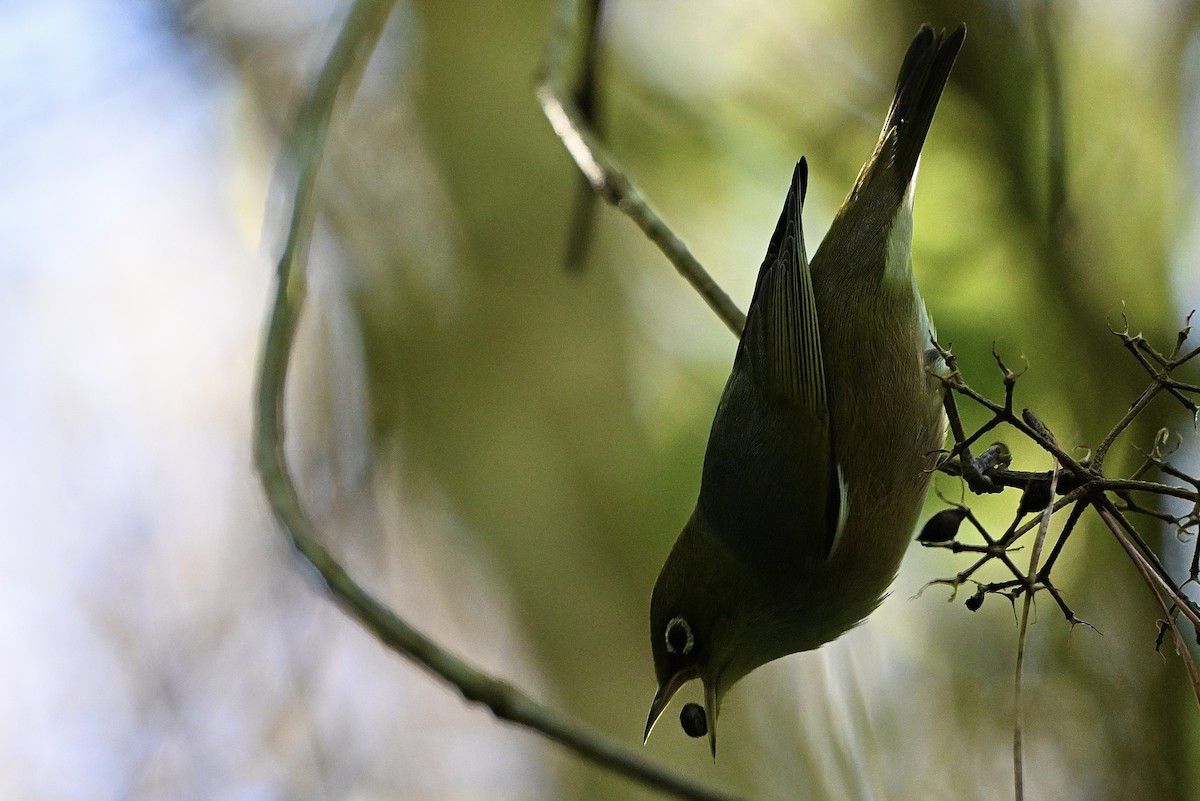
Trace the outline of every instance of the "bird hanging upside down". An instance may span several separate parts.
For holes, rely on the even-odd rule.
[[[705,705],[685,707],[685,728],[696,737],[707,733],[715,757],[717,716],[722,698],[737,681],[756,668],[782,656],[819,647],[861,622],[881,601],[912,537],[945,427],[940,383],[933,373],[945,367],[931,344],[933,328],[915,283],[911,261],[913,191],[919,157],[947,79],[966,34],[962,25],[947,34],[923,25],[907,51],[879,140],[809,265],[800,221],[807,183],[807,162],[801,158],[760,271],[732,368],[713,421],[696,508],[670,551],[654,588],[651,603],[651,643],[658,686],[647,721],[646,737],[677,690],[694,677],[704,684]]]

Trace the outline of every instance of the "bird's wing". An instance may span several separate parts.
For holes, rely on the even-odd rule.
[[[845,518],[845,486],[832,452],[829,411],[815,298],[804,246],[800,217],[807,179],[807,164],[803,159],[797,164],[789,194],[760,272],[732,372],[716,415],[706,456],[699,508],[707,526],[738,556],[760,568],[787,570],[824,560],[833,549]]]
[[[814,421],[828,421],[828,409],[817,312],[801,224],[801,212],[807,181],[807,162],[803,158],[796,166],[787,200],[760,272],[739,346],[738,359],[744,361],[763,390],[793,404]]]

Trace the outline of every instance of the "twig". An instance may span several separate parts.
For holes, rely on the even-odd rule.
[[[679,272],[734,334],[740,336],[745,323],[745,316],[690,252],[686,246],[651,209],[584,122],[565,85],[566,59],[577,17],[577,0],[559,0],[553,29],[548,37],[545,51],[536,78],[536,95],[550,124],[596,193],[628,216],[667,257]]]
[[[584,0],[584,25],[582,31],[582,61],[574,100],[584,123],[594,131],[599,131],[599,97],[597,91],[597,77],[599,54],[600,24],[602,0]],[[580,173],[566,253],[566,266],[569,271],[579,271],[583,269],[595,222],[596,196],[588,179]]]
[[[1047,226],[1054,243],[1060,247],[1065,233],[1063,226],[1068,222],[1067,179],[1063,90],[1056,44],[1056,32],[1052,30],[1051,11],[1048,0],[1042,0],[1040,7],[1035,7],[1035,22],[1033,26],[1045,75],[1045,96],[1047,123],[1046,137],[1048,190],[1047,209]]]
[[[1066,541],[1073,531],[1087,504],[1081,501],[1077,501],[1072,508],[1066,523],[1063,527],[1049,555],[1039,572],[1039,576],[1043,581],[1047,580],[1049,574],[1057,560]]]
[[[287,240],[277,267],[275,294],[262,346],[255,403],[254,440],[255,463],[272,512],[295,548],[318,572],[341,607],[383,643],[457,689],[466,700],[486,705],[497,717],[536,732],[613,771],[682,798],[728,801],[731,797],[672,774],[616,744],[580,728],[557,713],[541,705],[510,684],[479,671],[425,636],[357,583],[323,545],[299,498],[284,455],[284,390],[296,328],[304,300],[307,257],[315,215],[315,185],[329,123],[337,98],[352,96],[395,0],[356,0],[298,118],[286,151],[299,167]]]
[[[996,355],[996,361],[1004,376],[1006,391],[1005,404],[999,404],[986,397],[963,381],[955,366],[956,361],[950,352],[934,342],[934,346],[951,367],[952,373],[947,377],[941,377],[943,386],[968,398],[991,413],[994,416],[964,441],[957,442],[939,467],[948,466],[985,433],[1003,423],[1013,428],[1036,444],[1052,456],[1058,464],[1075,476],[1082,478],[1088,471],[1072,456],[1061,448],[1058,443],[1044,433],[1044,427],[1030,409],[1024,409],[1018,417],[1013,406],[1013,388],[1018,375],[1011,372]]]
[[[1175,603],[1168,605],[1163,597],[1163,588],[1156,573],[1131,543],[1121,535],[1120,528],[1106,510],[1100,509],[1099,513],[1124,549],[1164,613],[1163,623],[1170,629],[1176,644],[1176,649],[1184,663],[1190,679],[1195,697],[1200,705],[1200,672],[1192,655],[1175,620],[1175,614],[1170,610],[1181,608]]]
[[[1014,785],[1016,801],[1023,801],[1024,796],[1023,751],[1023,673],[1030,611],[1034,596],[1035,578],[1040,575],[1039,562],[1053,512],[1052,507],[1048,504],[1040,516],[1040,525],[1030,556],[1029,570],[1026,578],[1027,588],[1022,601],[1022,610],[1018,636],[1014,691],[1015,695],[1015,717],[1013,747],[1014,763]],[[1057,462],[1051,472],[1050,485],[1051,498],[1056,491],[1059,472]]]
[[[1095,505],[1097,512],[1139,570],[1149,574],[1158,588],[1166,594],[1198,631],[1200,631],[1200,611],[1181,591],[1170,578],[1158,560],[1125,519],[1107,499],[1101,498]]]

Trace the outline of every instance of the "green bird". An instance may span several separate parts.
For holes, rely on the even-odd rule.
[[[650,612],[651,643],[658,686],[647,721],[645,738],[679,687],[695,677],[703,682],[707,726],[689,726],[691,732],[707,732],[715,758],[716,718],[723,697],[735,683],[757,667],[788,654],[818,648],[861,622],[881,601],[912,538],[945,430],[941,385],[935,373],[946,369],[931,341],[934,331],[913,275],[911,259],[913,193],[919,157],[951,68],[965,38],[965,25],[939,34],[926,24],[914,37],[900,69],[894,96],[876,146],[809,265],[800,221],[807,183],[807,162],[801,158],[760,271],[732,368],[713,420],[696,507],[666,559],[653,591]]]

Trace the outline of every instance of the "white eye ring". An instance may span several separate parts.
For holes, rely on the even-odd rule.
[[[678,652],[682,655],[686,655],[690,653],[694,645],[694,637],[690,626],[683,617],[677,616],[669,621],[665,631],[665,637],[666,649],[669,654],[674,654]],[[682,649],[677,649],[672,642],[672,634],[676,627],[681,627],[686,636],[686,639]]]

